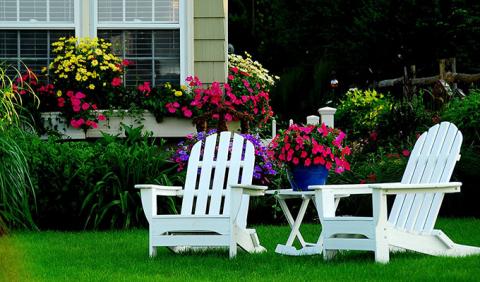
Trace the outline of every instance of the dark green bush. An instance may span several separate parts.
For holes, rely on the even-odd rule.
[[[449,121],[457,125],[464,135],[464,141],[468,145],[475,144],[480,146],[480,89],[474,89],[464,98],[456,98],[447,104],[446,108],[442,115],[442,120]]]
[[[163,143],[157,145],[144,139],[138,141],[133,144],[129,141],[121,141],[114,138],[108,138],[101,142],[68,142],[52,139],[45,141],[35,137],[30,137],[22,140],[22,145],[27,153],[32,174],[31,178],[36,188],[38,211],[35,216],[35,221],[41,229],[124,228],[143,225],[145,221],[138,190],[134,189],[134,184],[143,183],[153,183],[165,185],[177,184],[179,176],[175,172],[175,165],[167,161],[168,157]],[[165,209],[169,208],[170,203],[166,200],[161,208]]]
[[[390,97],[380,93],[375,90],[360,90],[355,88],[350,90],[346,93],[345,98],[340,103],[337,110],[336,119],[337,126],[346,132],[351,140],[368,136],[369,133],[376,131],[383,115],[391,110],[392,106],[392,101]]]

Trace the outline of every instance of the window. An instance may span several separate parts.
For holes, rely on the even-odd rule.
[[[125,84],[134,86],[138,82],[149,81],[154,85],[168,81],[179,85],[187,67],[186,59],[187,53],[184,49],[184,17],[180,16],[187,0],[0,0],[0,60],[22,68],[22,62],[37,72],[52,60],[51,43],[63,36],[96,36],[107,39],[113,43],[113,51],[120,57],[133,62],[125,78]]]
[[[168,81],[176,84],[180,83],[181,72],[180,68],[181,64],[181,30],[179,18],[179,0],[97,0],[97,36],[109,40],[113,45],[114,52],[119,56],[133,62],[128,71],[125,78],[126,85],[136,85],[140,82],[149,81],[154,85]]]
[[[36,73],[40,73],[41,68],[48,65],[53,58],[50,49],[51,43],[63,36],[73,36],[75,32],[74,0],[0,0],[0,62],[6,63],[14,66],[20,69],[24,69],[24,64]]]

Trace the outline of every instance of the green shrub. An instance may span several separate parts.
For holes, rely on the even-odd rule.
[[[360,90],[355,88],[348,91],[338,107],[336,116],[338,128],[339,127],[346,131],[350,138],[358,138],[367,136],[369,132],[376,130],[380,121],[381,116],[385,113],[390,111],[392,107],[392,103],[391,98],[374,90]]]
[[[123,141],[114,137],[107,138],[100,142],[91,143],[87,142],[68,142],[52,139],[45,141],[35,137],[30,137],[22,140],[22,145],[29,156],[29,162],[32,172],[31,178],[36,188],[38,207],[35,219],[39,227],[49,229],[125,228],[144,225],[145,220],[138,190],[134,189],[134,184],[143,183],[152,183],[164,185],[178,184],[180,176],[175,173],[176,166],[168,161],[167,151],[162,143],[158,145],[139,138],[135,143],[128,138]],[[172,202],[165,201],[160,209],[172,209]]]
[[[475,144],[480,145],[480,89],[470,90],[469,95],[464,98],[456,98],[447,104],[446,108],[442,115],[442,120],[449,121],[457,125],[462,132],[466,143],[469,144]]]

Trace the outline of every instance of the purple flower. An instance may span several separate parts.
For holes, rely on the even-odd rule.
[[[259,137],[260,136],[254,136],[250,134],[242,134],[242,136],[253,144],[255,149],[256,163],[254,169],[253,177],[263,183],[268,183],[267,175],[275,175],[277,172],[273,168],[272,163],[267,154],[267,147],[263,145]],[[178,171],[184,170],[188,162],[190,152],[194,144],[199,141],[205,141],[206,137],[217,132],[216,128],[205,132],[201,132],[187,136],[187,140],[179,142],[177,148],[171,156],[171,160],[179,165]],[[246,147],[243,147],[241,159],[244,160],[245,151]],[[229,151],[231,151],[232,144],[230,144]]]

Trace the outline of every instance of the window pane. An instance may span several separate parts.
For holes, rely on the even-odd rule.
[[[29,58],[48,58],[48,44],[47,31],[20,31],[20,55],[22,59]]]
[[[74,23],[74,0],[18,0],[19,7],[18,8],[18,21],[23,22],[51,22]],[[0,21],[17,21],[17,0],[0,0]]]
[[[119,22],[123,21],[123,0],[98,0],[98,18],[99,22]]]
[[[16,67],[20,67],[21,70],[25,70],[25,65],[37,74],[40,74],[41,69],[49,64],[53,59],[53,54],[49,53],[50,47],[52,42],[57,41],[59,37],[69,37],[74,35],[74,31],[49,31],[27,30],[16,31],[8,30],[0,30],[0,62],[6,62]],[[18,55],[19,52],[20,58]]]
[[[0,1],[0,21],[16,21],[17,17],[16,0],[4,0]]]
[[[177,22],[179,21],[178,17],[179,11],[179,1],[177,0],[155,0],[155,20],[158,21],[166,21]]]
[[[112,22],[163,22],[178,23],[179,7],[179,0],[130,0],[126,1],[120,0],[98,0],[98,17],[99,23]]]
[[[74,5],[73,0],[50,0],[50,21],[61,22],[69,22],[73,23],[74,21]]]
[[[126,31],[101,30],[97,31],[98,37],[106,39],[112,42],[113,52],[117,55],[134,63],[128,69],[125,80],[127,85],[137,85],[142,82],[147,81],[157,84],[169,81],[176,84],[180,83],[180,34],[178,30],[160,30],[156,31],[148,30],[132,30]]]
[[[135,86],[142,82],[152,82],[152,76],[153,70],[152,61],[150,60],[135,60],[133,65],[129,66],[125,80],[126,80],[126,85],[129,86]]]
[[[47,20],[47,0],[23,0],[19,2],[20,6],[19,10],[20,12],[20,21],[43,21],[43,22]]]
[[[152,31],[125,31],[125,49],[126,57],[152,57]]]
[[[6,58],[17,57],[17,31],[0,31],[0,58]]]
[[[180,67],[179,60],[155,60],[155,83],[158,84],[168,82],[178,85],[180,84],[180,76],[179,78],[180,71]]]
[[[154,37],[155,39],[155,58],[164,58],[168,59],[173,58],[180,58],[180,32],[177,30],[174,31],[170,30],[163,30],[161,31],[155,31]]]
[[[126,21],[152,21],[152,0],[136,0],[134,1],[126,1]]]

